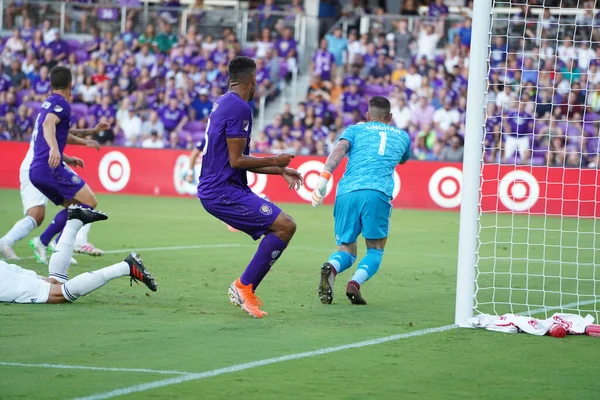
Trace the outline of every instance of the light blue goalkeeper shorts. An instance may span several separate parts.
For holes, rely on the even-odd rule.
[[[388,235],[392,206],[390,197],[381,192],[374,190],[358,190],[341,195],[336,198],[334,209],[334,229],[337,245],[355,243],[360,233],[366,239],[379,239],[386,238]]]

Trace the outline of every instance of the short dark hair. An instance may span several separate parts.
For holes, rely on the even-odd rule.
[[[252,75],[256,73],[256,65],[255,61],[251,58],[243,56],[238,56],[231,61],[228,67],[229,78],[231,82],[241,82],[245,81],[251,77]]]
[[[60,66],[54,66],[50,71],[50,82],[52,90],[63,90],[68,88],[72,81],[72,75],[71,71],[68,67]]]
[[[373,96],[369,101],[369,112],[373,117],[378,118],[386,118],[390,115],[391,105],[388,99],[382,96]]]

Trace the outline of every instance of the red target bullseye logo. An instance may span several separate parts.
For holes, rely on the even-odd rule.
[[[297,171],[304,177],[304,184],[297,192],[300,197],[306,201],[312,201],[312,191],[316,188],[320,174],[325,166],[321,161],[312,160],[304,163],[297,168]],[[334,179],[332,178],[328,183],[325,197],[330,193],[333,187],[333,183]]]
[[[537,180],[533,175],[526,171],[520,170],[508,172],[501,180],[498,187],[498,195],[502,204],[508,209],[513,211],[520,212],[527,211],[534,206],[539,198],[540,190],[539,184]]]
[[[443,167],[438,170],[431,176],[428,187],[430,196],[435,203],[441,207],[446,208],[454,208],[459,206],[461,202],[462,171],[460,169],[453,167]]]
[[[126,156],[122,153],[118,151],[111,151],[103,156],[103,157],[99,164],[98,174],[101,183],[107,191],[118,192],[124,188],[128,184],[131,174],[131,169],[130,164]]]
[[[256,174],[252,172],[247,172],[248,185],[253,192],[258,195],[262,194],[266,188],[268,179],[266,175],[262,174]]]

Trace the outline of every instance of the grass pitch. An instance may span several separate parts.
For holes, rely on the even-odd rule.
[[[240,274],[257,246],[245,234],[231,232],[205,212],[194,198],[154,198],[101,195],[98,207],[109,214],[109,221],[94,224],[89,238],[99,247],[112,252],[101,258],[76,257],[80,263],[70,269],[71,276],[121,261],[131,249],[138,249],[159,283],[159,292],[151,293],[143,287],[129,287],[128,279],[117,280],[71,305],[0,305],[0,399],[69,399],[106,393],[117,389],[186,376],[146,372],[71,369],[7,365],[12,363],[140,369],[192,373],[205,372],[255,361],[444,326],[453,323],[458,222],[458,213],[394,210],[389,242],[379,274],[362,288],[368,307],[350,306],[343,293],[351,270],[338,277],[333,305],[321,305],[316,294],[320,265],[334,249],[331,207],[313,208],[307,205],[281,205],[299,223],[296,237],[258,290],[269,316],[257,321],[228,303],[227,286]],[[132,399],[226,399],[234,396],[249,399],[493,399],[598,398],[596,356],[600,341],[587,337],[550,338],[455,329],[268,365],[144,390],[123,396]],[[5,232],[22,213],[18,191],[0,191],[0,231]],[[18,264],[45,274],[48,270],[27,257]],[[21,257],[31,256],[25,240],[14,248]],[[48,210],[47,224],[57,209],[52,205]]]

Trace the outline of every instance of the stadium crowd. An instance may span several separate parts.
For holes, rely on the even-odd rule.
[[[57,29],[46,20],[36,29],[28,18],[0,45],[0,111],[3,139],[27,140],[33,127],[32,117],[49,89],[47,71],[59,62],[71,66],[75,77],[74,124],[83,128],[105,120],[115,127],[113,131],[99,133],[98,139],[105,144],[159,148],[191,148],[202,138],[213,101],[227,89],[227,62],[240,53],[257,58],[257,99],[297,66],[298,48],[291,29],[270,12],[280,10],[271,0],[264,0],[253,26],[258,40],[249,48],[242,49],[233,31],[226,28],[218,36],[198,34],[195,24],[190,24],[186,36],[177,35],[176,16],[161,14],[157,26],[148,25],[143,33],[133,31],[133,19],[119,36],[109,31],[101,33],[92,23],[93,40],[85,43],[62,39]],[[255,133],[252,143],[254,152],[288,152],[304,155],[326,155],[347,125],[364,121],[367,101],[372,95],[385,95],[393,102],[393,124],[408,131],[413,139],[413,158],[423,160],[462,161],[471,29],[472,1],[453,16],[442,0],[431,0],[427,14],[420,18],[390,18],[382,8],[368,10],[361,0],[351,0],[341,11],[349,24],[346,36],[339,25],[322,38],[310,66],[310,86],[305,100],[294,109],[289,104],[260,132]],[[598,31],[594,11],[579,14],[572,23],[558,24],[558,18],[545,9],[541,18],[531,13],[533,7],[522,5],[517,12],[499,19],[492,34],[485,143],[485,161],[543,165],[598,166],[598,133],[600,48],[595,47]],[[360,15],[371,15],[369,33],[359,34]],[[302,12],[301,1],[292,1],[286,11]],[[412,15],[407,0],[403,14]]]

